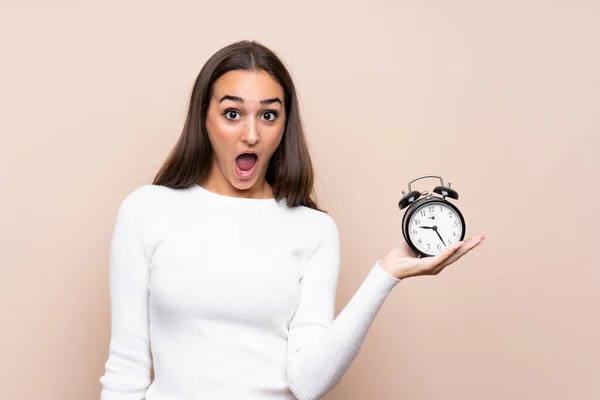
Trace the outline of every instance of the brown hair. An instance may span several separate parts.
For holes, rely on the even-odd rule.
[[[269,161],[266,173],[266,180],[272,188],[277,201],[285,197],[288,207],[302,205],[321,211],[313,198],[314,172],[303,129],[295,87],[291,77],[283,63],[274,52],[256,41],[241,41],[229,45],[216,52],[203,66],[195,81],[191,95],[187,116],[179,139],[154,179],[153,184],[176,188],[188,187],[196,183],[200,183],[207,178],[213,155],[207,132],[205,122],[214,83],[224,74],[234,70],[265,71],[275,78],[283,88],[286,117],[284,133],[280,144]]]

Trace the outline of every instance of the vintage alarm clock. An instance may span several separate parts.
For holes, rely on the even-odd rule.
[[[408,185],[408,194],[402,190],[403,195],[398,205],[401,210],[407,208],[402,221],[402,232],[407,243],[420,256],[425,257],[438,255],[447,247],[458,241],[463,240],[465,235],[465,222],[462,214],[456,206],[445,198],[458,200],[458,193],[450,187],[450,182],[445,186],[442,177],[437,175],[424,175],[411,180]],[[438,178],[441,184],[433,189],[433,193],[415,191],[411,190],[411,183],[424,178]]]

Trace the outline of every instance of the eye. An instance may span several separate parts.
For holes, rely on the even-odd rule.
[[[222,114],[224,115],[226,119],[234,121],[237,120],[240,115],[238,111],[234,109],[228,109]]]
[[[268,122],[274,122],[278,115],[279,114],[275,111],[267,111],[263,114],[263,118]]]

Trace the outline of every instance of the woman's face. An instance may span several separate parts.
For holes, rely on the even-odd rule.
[[[221,194],[247,197],[272,197],[271,188],[266,184],[265,175],[271,157],[281,142],[285,126],[284,90],[271,75],[263,71],[234,70],[223,75],[214,84],[206,119],[206,126],[213,151],[213,161],[206,186]]]

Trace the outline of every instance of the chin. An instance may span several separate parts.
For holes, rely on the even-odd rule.
[[[254,179],[252,180],[244,181],[240,181],[237,179],[233,180],[235,181],[230,181],[230,183],[234,188],[238,190],[243,191],[251,189],[254,185],[255,183]]]
[[[229,183],[235,188],[242,191],[250,189],[256,184],[257,180],[257,176],[254,176],[249,179],[241,179],[237,176],[235,172],[234,172],[233,176],[229,179]]]

